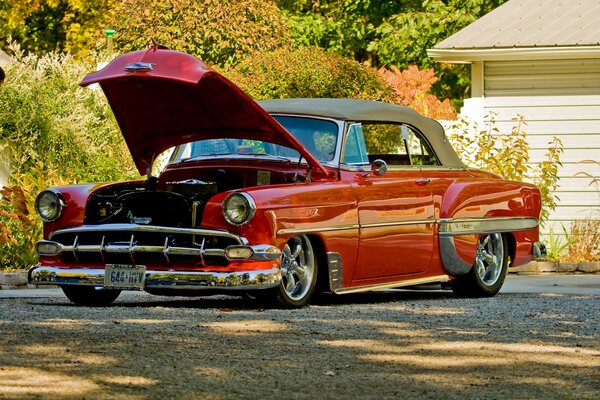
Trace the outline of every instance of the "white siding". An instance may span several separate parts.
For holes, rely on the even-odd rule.
[[[561,159],[563,167],[559,169],[560,187],[556,193],[560,199],[559,206],[550,218],[546,231],[552,226],[557,233],[562,232],[561,225],[568,225],[571,220],[587,217],[600,218],[600,194],[598,185],[591,184],[592,178],[574,175],[584,172],[600,180],[600,164],[581,162],[585,160],[600,161],[600,59],[582,59],[578,60],[490,61],[484,63],[484,114],[495,113],[498,128],[503,132],[509,132],[514,123],[513,119],[518,115],[523,115],[527,123],[524,127],[531,150],[531,165],[544,159],[548,143],[554,135],[561,139],[565,149]]]

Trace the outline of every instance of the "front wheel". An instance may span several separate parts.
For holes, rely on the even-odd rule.
[[[112,289],[105,289],[101,287],[85,286],[62,286],[61,288],[68,299],[76,305],[85,306],[91,306],[100,307],[109,305],[120,295],[121,291]]]
[[[482,236],[479,241],[474,264],[469,273],[454,280],[451,284],[452,290],[458,295],[462,297],[491,297],[497,294],[502,286],[506,276],[508,268],[508,251],[507,244],[501,233],[493,233]]]
[[[309,238],[305,235],[301,235],[290,238],[282,250],[281,269],[282,281],[278,287],[265,291],[258,291],[254,293],[262,300],[269,300],[269,302],[274,302],[276,306],[287,308],[300,308],[308,304],[315,290],[317,279],[317,266],[316,259],[312,245]]]

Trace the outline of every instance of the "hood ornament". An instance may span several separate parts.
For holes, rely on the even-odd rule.
[[[124,70],[128,72],[145,72],[152,71],[153,69],[154,64],[150,63],[142,62],[135,62],[126,65]]]

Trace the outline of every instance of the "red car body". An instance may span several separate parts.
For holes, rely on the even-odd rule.
[[[81,85],[98,83],[106,94],[140,174],[147,174],[145,181],[60,187],[42,193],[41,207],[57,207],[59,216],[45,214],[44,240],[37,244],[41,262],[30,270],[30,283],[60,285],[71,300],[84,305],[109,304],[121,290],[144,290],[158,294],[195,295],[219,292],[251,293],[285,307],[304,306],[317,291],[344,293],[443,282],[448,282],[459,296],[491,296],[499,291],[508,267],[524,264],[544,251],[538,237],[538,219],[541,207],[539,189],[529,184],[504,180],[492,174],[464,167],[448,143],[439,124],[404,107],[361,100],[329,99],[295,99],[255,102],[234,85],[194,57],[170,50],[154,49],[122,55],[102,70],[87,76]],[[149,173],[157,155],[176,145],[171,161],[157,178]]]

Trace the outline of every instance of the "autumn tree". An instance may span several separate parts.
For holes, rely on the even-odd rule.
[[[90,49],[90,41],[97,36],[100,22],[109,8],[110,2],[106,0],[3,0],[0,4],[0,37],[6,38],[11,37],[18,42],[23,50],[35,53],[40,55],[52,51],[67,51],[75,54],[86,55]],[[0,47],[6,50],[9,44],[0,42]]]
[[[278,0],[279,5],[288,17],[294,41],[297,45],[316,45],[353,57],[360,62],[366,61],[376,67],[388,67],[394,64],[402,70],[413,64],[426,69],[435,67],[439,79],[432,88],[432,93],[440,97],[453,99],[454,106],[458,106],[461,99],[467,95],[470,83],[469,68],[464,65],[438,65],[426,55],[426,50],[461,29],[506,1],[502,0],[341,0]]]
[[[104,22],[104,27],[116,29],[115,48],[121,52],[147,48],[152,37],[160,44],[176,50],[192,54],[208,63],[223,66],[236,64],[246,55],[257,51],[268,52],[291,44],[290,32],[279,9],[272,0],[207,0],[203,1],[187,0],[122,0],[113,7]]]
[[[247,93],[256,99],[306,97],[322,97],[367,99],[385,101],[392,101],[393,95],[391,88],[378,74],[375,69],[335,53],[328,52],[317,47],[302,47],[297,49],[285,48],[266,53],[255,53],[233,68],[224,71],[227,76]]]
[[[397,104],[404,105],[412,108],[424,115],[434,119],[443,119],[448,120],[455,119],[457,115],[456,110],[453,108],[448,99],[441,101],[435,96],[430,93],[432,87],[438,79],[435,75],[433,69],[425,70],[421,70],[415,65],[410,66],[406,69],[402,71],[393,65],[388,69],[384,67],[379,69],[379,73],[392,87],[395,95],[394,100]]]

